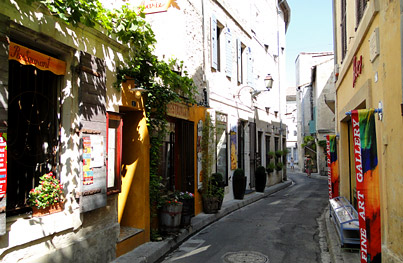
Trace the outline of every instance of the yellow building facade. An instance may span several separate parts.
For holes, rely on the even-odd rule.
[[[358,109],[381,108],[383,113],[375,115],[377,151],[379,174],[379,195],[381,207],[381,228],[382,262],[403,262],[403,207],[400,195],[403,184],[403,164],[401,160],[403,133],[403,106],[402,95],[403,83],[402,68],[403,54],[401,9],[403,5],[403,1],[376,0],[360,1],[333,0],[333,8],[335,55],[335,72],[338,77],[335,84],[336,90],[336,129],[339,136],[338,144],[340,180],[340,195],[345,196],[357,209],[357,200],[355,176],[353,132],[351,118],[346,112]]]

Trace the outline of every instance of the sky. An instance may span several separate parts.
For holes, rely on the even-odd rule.
[[[286,35],[286,65],[287,83],[288,87],[295,86],[295,61],[299,53],[304,52],[320,52],[333,51],[333,32],[332,9],[332,0],[286,0],[291,10],[291,17],[289,26]]]

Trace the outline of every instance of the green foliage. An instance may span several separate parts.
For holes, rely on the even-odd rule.
[[[325,140],[319,140],[318,143],[319,146],[325,149],[326,149],[327,143],[327,141]]]
[[[275,171],[281,171],[282,170],[284,166],[282,162],[278,162],[276,165],[275,169],[277,170]]]
[[[240,168],[238,168],[234,171],[233,178],[237,177],[241,177],[241,178],[245,177],[244,172],[244,170]]]
[[[274,158],[275,154],[275,152],[271,151],[270,150],[267,154],[269,158],[270,159]]]
[[[290,152],[288,149],[287,149],[284,149],[282,152],[284,157],[285,156]]]
[[[58,17],[68,24],[76,26],[81,23],[90,27],[100,26],[107,30],[108,34],[116,36],[118,40],[129,46],[130,50],[124,65],[118,66],[118,71],[116,87],[120,90],[120,84],[126,81],[127,77],[134,79],[137,87],[141,87],[147,89],[145,100],[146,117],[149,130],[151,146],[150,153],[150,203],[152,207],[160,208],[163,204],[161,191],[163,190],[162,179],[158,174],[158,168],[160,161],[160,149],[164,137],[167,131],[167,122],[166,118],[167,106],[170,102],[179,101],[185,96],[187,103],[194,103],[194,95],[196,91],[196,87],[186,71],[182,71],[183,63],[171,58],[170,62],[160,61],[153,53],[156,42],[155,36],[149,24],[144,20],[145,16],[143,12],[130,9],[127,5],[118,10],[105,10],[98,0],[27,0],[31,2],[38,2],[47,7],[51,14]],[[176,67],[176,72],[172,69]]]
[[[313,149],[314,150],[316,150],[315,138],[312,136],[305,136],[304,139],[304,143],[300,146],[305,147],[307,146]]]
[[[267,165],[266,169],[267,173],[272,173],[273,172],[275,168],[275,164],[271,162]]]
[[[42,208],[46,208],[54,204],[62,201],[62,191],[63,187],[58,179],[56,179],[52,172],[44,175],[40,177],[40,185],[36,187],[29,192],[28,200],[28,204],[32,207]]]
[[[276,157],[278,157],[278,158],[282,156],[283,155],[283,151],[279,150],[275,152]]]

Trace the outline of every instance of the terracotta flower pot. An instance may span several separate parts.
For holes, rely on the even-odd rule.
[[[39,217],[63,211],[64,207],[64,203],[62,202],[58,202],[60,203],[56,203],[46,208],[42,208],[32,207],[33,212],[32,215],[34,217]]]

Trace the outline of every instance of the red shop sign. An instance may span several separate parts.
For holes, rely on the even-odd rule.
[[[353,88],[355,87],[356,81],[358,77],[362,72],[362,55],[361,55],[358,61],[356,56],[354,56],[353,65]]]

